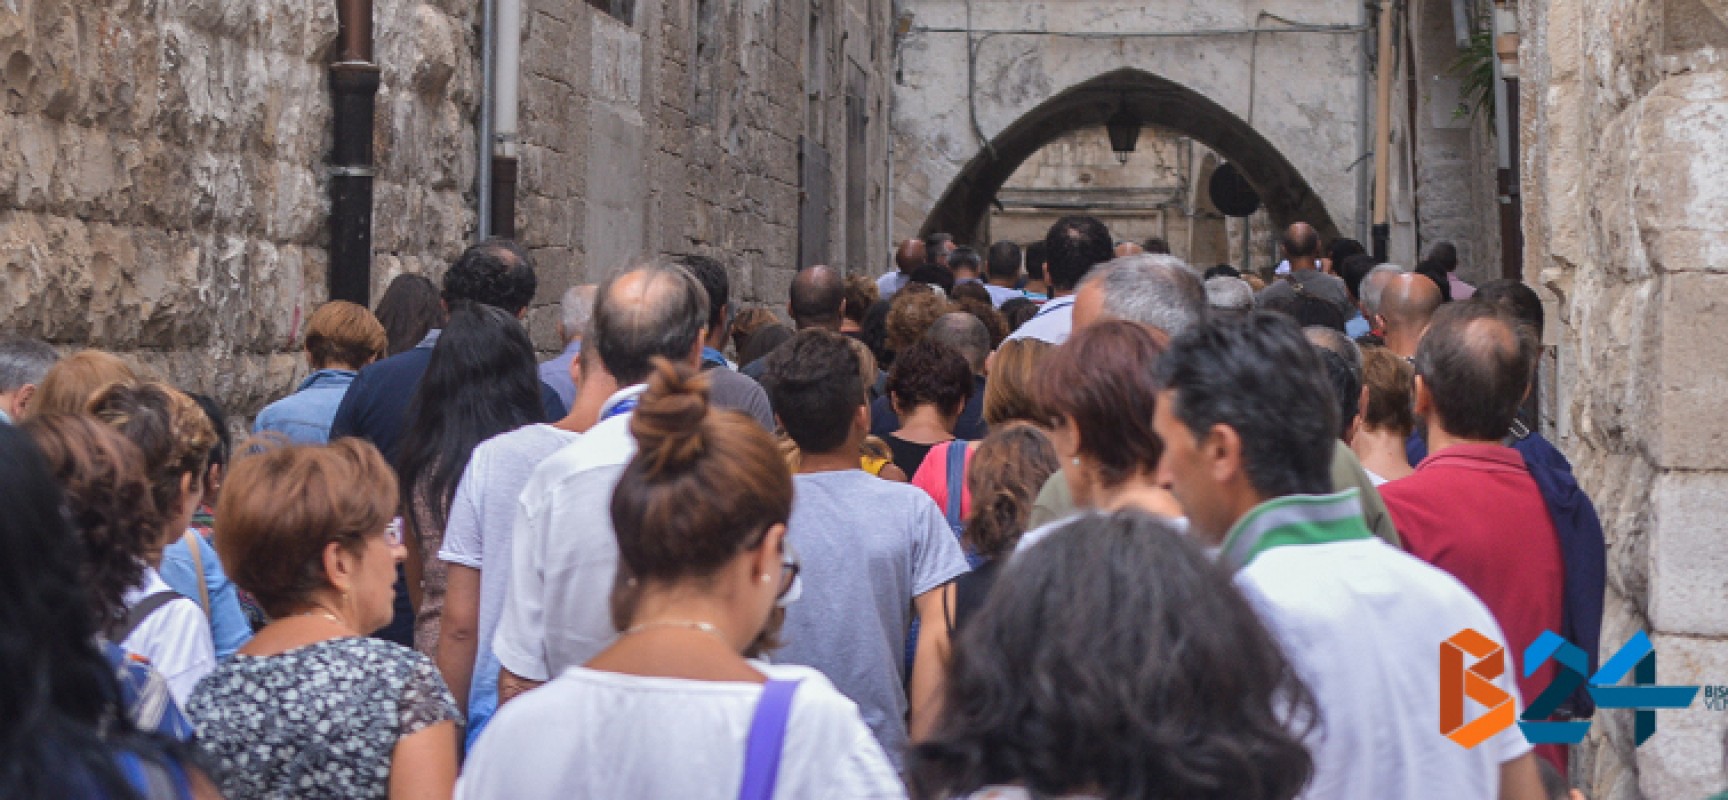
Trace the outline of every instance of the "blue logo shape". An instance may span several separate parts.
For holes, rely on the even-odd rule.
[[[1635,746],[1643,744],[1656,730],[1655,709],[1678,709],[1690,706],[1700,689],[1697,685],[1656,686],[1657,655],[1647,635],[1641,630],[1591,677],[1589,691],[1600,708],[1625,708],[1636,709],[1634,722]],[[1630,673],[1633,680],[1631,686],[1616,686]]]
[[[1585,683],[1589,657],[1581,649],[1551,631],[1544,631],[1524,652],[1524,677],[1528,678],[1552,657],[1560,665],[1557,675],[1545,690],[1528,704],[1518,724],[1527,741],[1533,744],[1571,745],[1580,743],[1588,733],[1590,722],[1586,720],[1574,721],[1551,721],[1547,720],[1577,688]]]

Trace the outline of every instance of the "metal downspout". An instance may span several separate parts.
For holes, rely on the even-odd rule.
[[[495,52],[493,36],[496,26],[496,0],[482,0],[481,61],[481,91],[477,137],[477,164],[476,187],[477,202],[476,241],[485,242],[491,236],[492,194],[492,145],[494,130],[492,95],[495,67]]]
[[[329,297],[370,306],[372,225],[375,168],[373,142],[377,91],[380,84],[380,70],[373,57],[372,0],[338,0],[338,45],[329,75],[332,98],[332,147],[329,166],[330,208],[327,282]]]

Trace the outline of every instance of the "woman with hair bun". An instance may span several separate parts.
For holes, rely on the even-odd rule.
[[[792,504],[793,483],[774,439],[745,415],[709,409],[706,379],[661,360],[630,425],[640,450],[624,470],[611,505],[620,558],[612,608],[620,636],[601,654],[503,707],[471,754],[458,787],[458,797],[562,798],[567,797],[901,797],[904,790],[855,706],[815,670],[748,660],[769,629],[777,606],[796,596],[798,564],[784,541]]]

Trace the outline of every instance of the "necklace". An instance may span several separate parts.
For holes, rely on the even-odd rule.
[[[620,637],[628,636],[652,629],[661,628],[682,628],[700,631],[725,640],[723,632],[714,624],[703,621],[681,620],[666,620],[662,621],[652,621],[639,624],[626,629],[620,633]]]
[[[320,617],[343,627],[349,627],[340,618],[326,610],[319,609],[301,612],[293,616],[304,617]]]

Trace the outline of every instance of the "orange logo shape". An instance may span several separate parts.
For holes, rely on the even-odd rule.
[[[1464,629],[1440,645],[1440,732],[1465,748],[1472,748],[1516,723],[1516,709],[1511,696],[1492,682],[1506,671],[1505,650],[1498,644],[1474,629]],[[1488,709],[1483,715],[1466,724],[1464,697],[1470,698]],[[1475,661],[1466,668],[1466,654]]]

